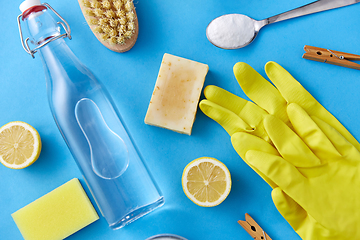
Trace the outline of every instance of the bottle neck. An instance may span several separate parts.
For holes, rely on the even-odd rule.
[[[47,77],[47,80],[55,81],[56,79],[60,79],[59,76],[64,75],[68,71],[75,67],[80,69],[82,65],[64,41],[64,38],[54,38],[61,35],[60,31],[60,27],[53,17],[50,10],[42,5],[38,5],[28,9],[23,14],[23,21],[26,26],[31,43],[36,47],[38,47],[44,43],[47,42],[44,46],[40,47],[37,51],[38,51],[42,60]],[[50,39],[55,39],[51,41],[47,41]]]
[[[38,10],[29,12],[24,19],[24,23],[26,24],[30,41],[34,44],[42,60],[48,85],[48,89],[52,89],[52,85],[63,86],[66,84],[78,84],[86,78],[85,76],[93,76],[90,72],[78,59],[70,49],[65,42],[63,35],[67,35],[69,31],[65,30],[67,34],[61,34],[59,25],[55,20],[50,13],[49,8],[35,8]]]
[[[65,67],[63,66],[68,66],[75,65],[79,64],[79,60],[77,58],[70,49],[65,42],[63,38],[61,38],[51,42],[39,49],[39,53],[45,68],[47,68],[50,72],[52,71],[56,71],[56,68],[60,66]]]
[[[50,38],[55,37],[60,35],[60,27],[59,25],[52,16],[46,7],[42,6],[34,6],[23,13],[23,20],[26,26],[29,37],[31,43],[37,47]]]

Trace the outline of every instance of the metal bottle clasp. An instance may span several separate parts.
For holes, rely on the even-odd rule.
[[[64,18],[60,17],[62,16],[56,12],[49,4],[45,3],[44,3],[40,6],[44,6],[54,12],[62,21],[56,23],[58,24],[62,26],[62,27],[65,31],[66,32],[62,34],[57,36],[50,36],[43,42],[38,46],[33,49],[30,49],[28,42],[29,41],[29,37],[25,39],[25,41],[24,42],[22,31],[20,18],[24,15],[21,13],[17,18],[19,30],[21,41],[21,43],[25,51],[29,54],[34,58],[34,54],[38,51],[37,50],[51,42],[60,38],[63,38],[68,37],[71,41],[71,31],[69,25]]]

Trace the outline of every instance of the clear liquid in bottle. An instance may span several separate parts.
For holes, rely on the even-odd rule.
[[[22,20],[27,27],[30,36],[30,40],[37,48],[42,60],[45,71],[49,104],[56,123],[74,158],[102,214],[112,229],[121,228],[164,204],[164,199],[160,191],[143,162],[140,155],[129,134],[110,96],[104,87],[91,72],[79,61],[66,44],[60,33],[60,27],[48,10],[52,10],[57,14],[48,4],[39,5],[38,0],[26,0],[26,9],[23,9]],[[24,47],[31,55],[31,50]]]

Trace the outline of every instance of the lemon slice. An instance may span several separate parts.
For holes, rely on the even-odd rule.
[[[187,197],[196,204],[200,206],[207,207],[212,207],[218,205],[225,200],[229,193],[231,189],[231,176],[229,171],[223,163],[216,159],[208,157],[203,157],[194,160],[188,164],[185,168],[183,172],[182,179],[182,183],[183,189]]]
[[[0,162],[4,165],[9,168],[16,169],[21,169],[31,165],[37,160],[40,154],[41,150],[41,141],[39,133],[30,125],[24,122],[18,121],[8,123],[0,128]]]

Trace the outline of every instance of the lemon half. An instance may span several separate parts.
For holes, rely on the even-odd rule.
[[[231,188],[231,177],[230,173],[228,169],[223,163],[218,160],[214,158],[207,157],[203,157],[194,160],[188,164],[185,168],[183,172],[182,179],[182,184],[184,192],[188,198],[196,204],[200,206],[207,207],[212,207],[218,205],[225,200],[230,192]]]
[[[39,133],[30,125],[24,122],[18,121],[8,123],[0,128],[0,162],[4,165],[9,168],[16,169],[21,169],[31,165],[37,160],[40,154],[41,150],[41,141]]]

